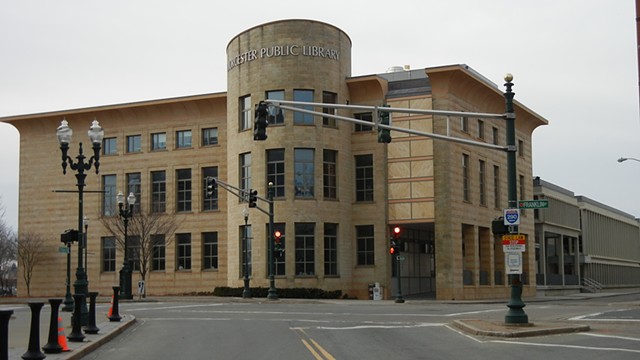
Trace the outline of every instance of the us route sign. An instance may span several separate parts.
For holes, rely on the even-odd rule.
[[[548,208],[549,204],[548,200],[544,199],[545,200],[522,200],[518,201],[518,208],[523,209],[535,209]]]

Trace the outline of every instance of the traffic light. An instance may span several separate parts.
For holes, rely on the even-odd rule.
[[[258,205],[256,204],[257,198],[257,190],[250,189],[249,192],[249,205],[247,205],[251,208],[254,208]]]
[[[401,231],[400,227],[398,226],[394,226],[392,230],[393,236],[390,243],[390,250],[389,250],[391,255],[398,255],[400,252],[399,239]]]
[[[214,198],[215,196],[216,188],[215,190],[216,181],[215,183],[215,178],[211,177],[206,177],[205,182],[205,198]]]
[[[274,257],[278,259],[282,259],[284,255],[284,250],[281,237],[282,233],[278,230],[277,229],[274,233]]]
[[[397,247],[397,243],[393,240],[391,240],[390,248],[389,249],[389,253],[392,255],[398,255],[400,251],[398,245]]]
[[[393,236],[396,241],[398,240],[400,236],[401,230],[399,226],[395,226],[393,229]]]
[[[254,140],[263,141],[267,139],[266,128],[268,125],[268,118],[267,120],[268,113],[267,104],[261,101],[257,106],[255,113],[254,136]]]
[[[392,139],[391,140],[390,129],[385,129],[378,127],[378,143],[390,143]],[[387,111],[380,111],[379,109],[378,115],[380,123],[387,126],[391,125],[390,113]],[[383,107],[388,107],[390,106],[385,104]]]
[[[65,244],[69,244],[70,243],[78,240],[78,231],[73,229],[66,229],[61,235],[61,242]]]

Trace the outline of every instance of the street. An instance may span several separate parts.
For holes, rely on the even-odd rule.
[[[433,301],[408,301],[404,304],[396,304],[390,301],[303,301],[289,300],[269,301],[260,299],[228,301],[217,298],[189,298],[185,302],[176,297],[170,301],[121,304],[121,312],[134,314],[138,322],[121,335],[84,358],[100,360],[137,359],[196,359],[201,358],[224,359],[460,359],[545,359],[576,358],[637,359],[640,355],[640,294],[600,299],[552,302],[532,302],[525,309],[531,321],[563,321],[591,325],[591,331],[578,333],[511,339],[471,336],[449,325],[456,319],[503,319],[507,307],[499,303],[459,303],[451,304]]]

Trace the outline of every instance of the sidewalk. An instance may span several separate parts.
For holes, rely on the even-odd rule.
[[[67,340],[69,351],[56,354],[47,354],[43,352],[47,359],[55,360],[68,359],[79,359],[116,336],[135,323],[135,317],[129,314],[119,314],[123,317],[120,322],[110,322],[106,316],[110,306],[108,303],[98,303],[96,307],[96,324],[100,331],[96,335],[85,334],[85,339],[81,342],[71,342]],[[20,360],[22,356],[28,350],[31,327],[31,311],[25,299],[13,299],[17,302],[10,304],[0,301],[0,310],[14,310],[8,325],[8,354],[10,360]],[[42,308],[39,316],[40,350],[48,341],[51,309],[47,299],[29,299],[28,302],[41,302],[45,304]],[[71,313],[59,311],[59,315],[63,320],[65,339],[71,332]]]

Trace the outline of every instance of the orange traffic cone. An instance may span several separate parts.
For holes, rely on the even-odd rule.
[[[113,296],[112,294],[111,299],[110,307],[108,311],[107,317],[111,317],[113,313]]]
[[[62,348],[62,352],[66,352],[70,351],[67,345],[67,342],[66,337],[64,333],[64,327],[62,317],[58,317],[58,343]]]

